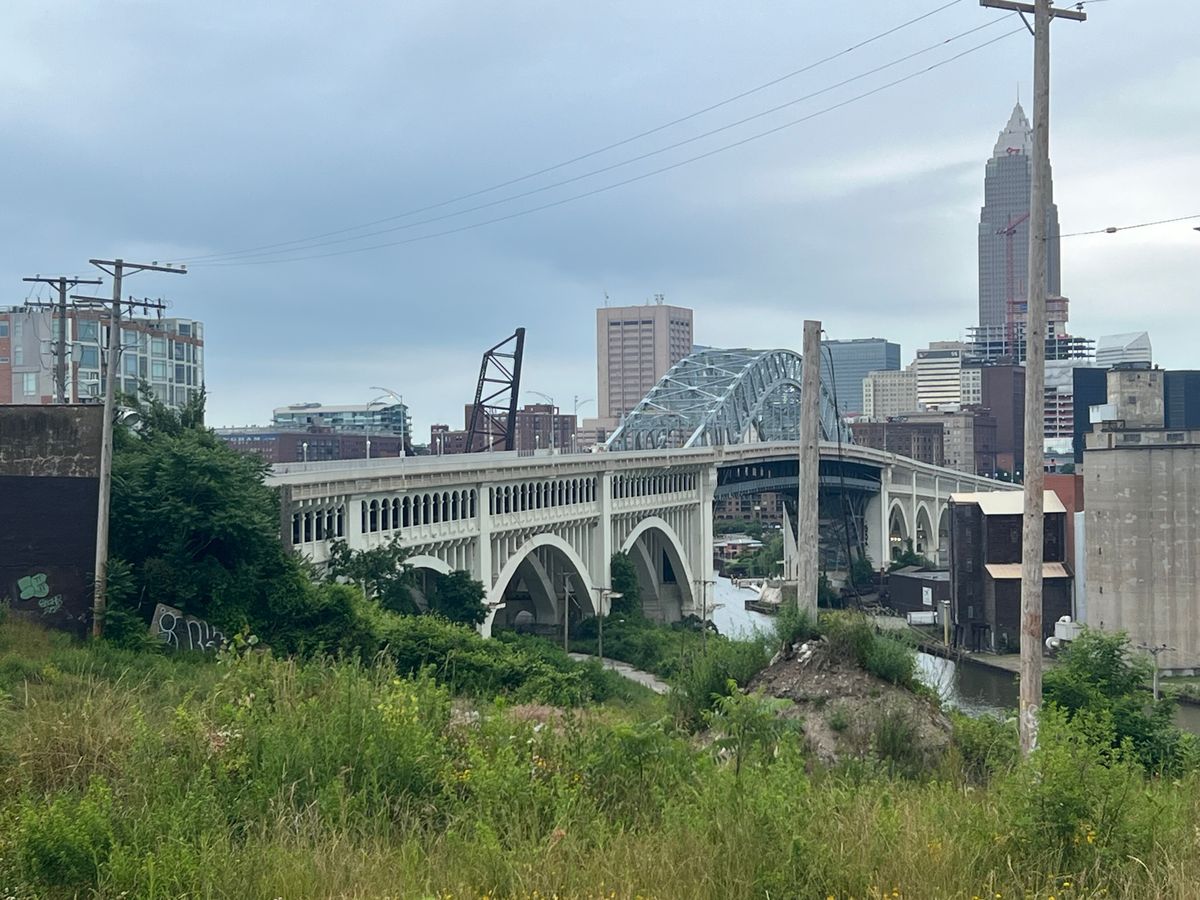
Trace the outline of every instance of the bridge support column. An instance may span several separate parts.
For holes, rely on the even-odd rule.
[[[595,583],[588,586],[592,592],[598,615],[607,615],[610,604],[602,591],[596,588],[606,589],[611,588],[611,560],[614,550],[612,519],[612,471],[604,470],[597,480],[597,500],[599,511],[599,519],[594,535],[592,553],[593,559],[590,571]]]
[[[889,512],[892,496],[891,486],[892,480],[892,465],[884,464],[881,469],[879,494],[868,501],[865,515],[868,531],[867,549],[872,565],[878,570],[886,567],[890,563]]]
[[[475,486],[476,492],[479,530],[475,563],[476,570],[474,575],[484,586],[485,598],[491,595],[495,582],[496,573],[493,568],[491,528],[491,502],[489,498],[489,485],[478,482]],[[490,637],[495,612],[493,609],[479,629],[484,637]]]

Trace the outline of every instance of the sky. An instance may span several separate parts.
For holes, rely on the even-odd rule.
[[[799,348],[803,319],[820,318],[829,338],[882,337],[901,342],[904,363],[930,341],[960,338],[977,317],[977,227],[986,159],[1018,96],[1031,112],[1032,40],[1015,15],[981,8],[975,0],[861,0],[853,4],[793,2],[459,2],[455,0],[164,3],[151,0],[6,0],[0,32],[0,303],[21,303],[30,292],[23,275],[88,273],[88,258],[191,262],[186,277],[144,273],[126,282],[127,293],[169,299],[172,315],[204,321],[210,425],[267,424],[274,407],[302,401],[368,403],[385,387],[405,397],[420,442],[434,421],[458,426],[473,393],[482,352],[521,325],[527,329],[523,385],[585,415],[595,414],[595,307],[646,302],[656,294],[694,310],[697,344]],[[1091,0],[1086,24],[1060,20],[1053,27],[1051,160],[1063,234],[1200,213],[1200,3],[1169,0]],[[1157,363],[1170,368],[1199,367],[1200,235],[1195,221],[1062,240],[1062,282],[1077,335],[1149,330]],[[227,254],[318,236],[325,246],[294,242],[253,256]],[[777,83],[700,114],[690,115],[777,79]],[[864,41],[943,6],[939,11],[877,40]]]

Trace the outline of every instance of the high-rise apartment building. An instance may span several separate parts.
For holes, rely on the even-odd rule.
[[[310,402],[276,408],[273,412],[273,425],[277,427],[303,430],[311,428],[328,430],[337,433],[385,434],[398,435],[410,440],[410,422],[407,405],[401,402],[386,404],[325,404]]]
[[[661,294],[653,302],[638,306],[606,307],[597,310],[598,417],[610,421],[610,428],[638,404],[670,367],[691,353],[693,345],[693,311],[689,309],[665,304]]]
[[[927,408],[939,408],[962,405],[962,386],[961,373],[965,354],[964,345],[959,342],[932,342],[927,349],[917,351],[915,365],[917,376],[917,398],[920,405]]]
[[[881,338],[864,338],[858,339],[822,341],[822,379],[836,397],[840,413],[844,416],[856,415],[865,412],[865,398],[863,392],[863,380],[870,372],[885,371],[896,371],[900,369],[900,345]]]
[[[979,326],[986,328],[1005,327],[1009,322],[1010,305],[1027,300],[1029,222],[1032,178],[1032,128],[1018,102],[1005,127],[1000,133],[985,171],[985,196],[978,228],[979,282]],[[1049,182],[1046,186],[1049,203],[1047,218],[1047,294],[1054,296],[1061,295],[1058,212],[1052,200],[1052,189]]]
[[[863,408],[862,412],[865,417],[873,421],[882,421],[894,416],[918,410],[918,383],[915,365],[911,365],[902,370],[870,372],[862,381]]]
[[[204,383],[202,322],[179,318],[124,318],[121,324],[120,378],[117,390],[134,396],[144,382],[156,398],[169,407],[181,407],[200,392]],[[57,310],[14,307],[0,310],[0,403],[29,404],[53,404],[57,395],[55,345],[58,339]],[[66,396],[70,402],[86,402],[104,397],[108,330],[107,316],[98,310],[67,308],[67,350],[68,354]]]

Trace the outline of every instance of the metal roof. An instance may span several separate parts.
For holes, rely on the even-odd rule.
[[[1023,513],[1023,503],[1024,493],[1016,491],[990,491],[973,493],[952,493],[950,499],[951,503],[962,504],[973,503],[979,505],[984,515],[1019,515]],[[1046,490],[1044,494],[1044,513],[1066,513],[1066,508],[1054,491]]]

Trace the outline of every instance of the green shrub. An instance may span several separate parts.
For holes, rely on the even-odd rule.
[[[678,718],[686,727],[697,728],[703,724],[705,715],[719,699],[729,695],[732,690],[745,686],[769,662],[764,646],[756,642],[744,642],[715,639],[708,642],[707,652],[693,657],[688,665],[673,680],[669,700]]]
[[[821,618],[820,625],[826,639],[830,645],[830,652],[835,657],[864,667],[875,640],[875,631],[865,616],[860,613],[841,611],[829,612]]]
[[[837,733],[841,733],[848,729],[851,723],[850,717],[848,711],[844,705],[838,704],[832,708],[827,719],[827,723],[831,730]]]
[[[814,639],[820,635],[816,623],[807,609],[802,610],[796,603],[784,603],[774,621],[774,642],[778,648],[790,647],[796,643]]]
[[[1018,758],[1018,738],[1015,720],[1005,721],[989,715],[974,717],[955,712],[952,716],[953,728],[953,745],[958,755],[960,772],[969,780],[978,783],[984,783],[995,774],[1011,770]]]
[[[92,781],[83,797],[59,796],[46,805],[29,802],[22,808],[17,837],[19,852],[27,877],[44,884],[80,888],[95,886],[100,869],[106,862],[114,841],[111,792],[103,782],[97,779]]]
[[[885,762],[893,773],[909,776],[915,776],[921,772],[923,760],[922,753],[919,745],[917,727],[906,710],[899,708],[883,710],[876,719],[874,724],[873,747],[878,757]]]
[[[872,674],[893,684],[912,689],[916,683],[916,657],[912,648],[898,640],[884,635],[875,634],[862,666]]]

